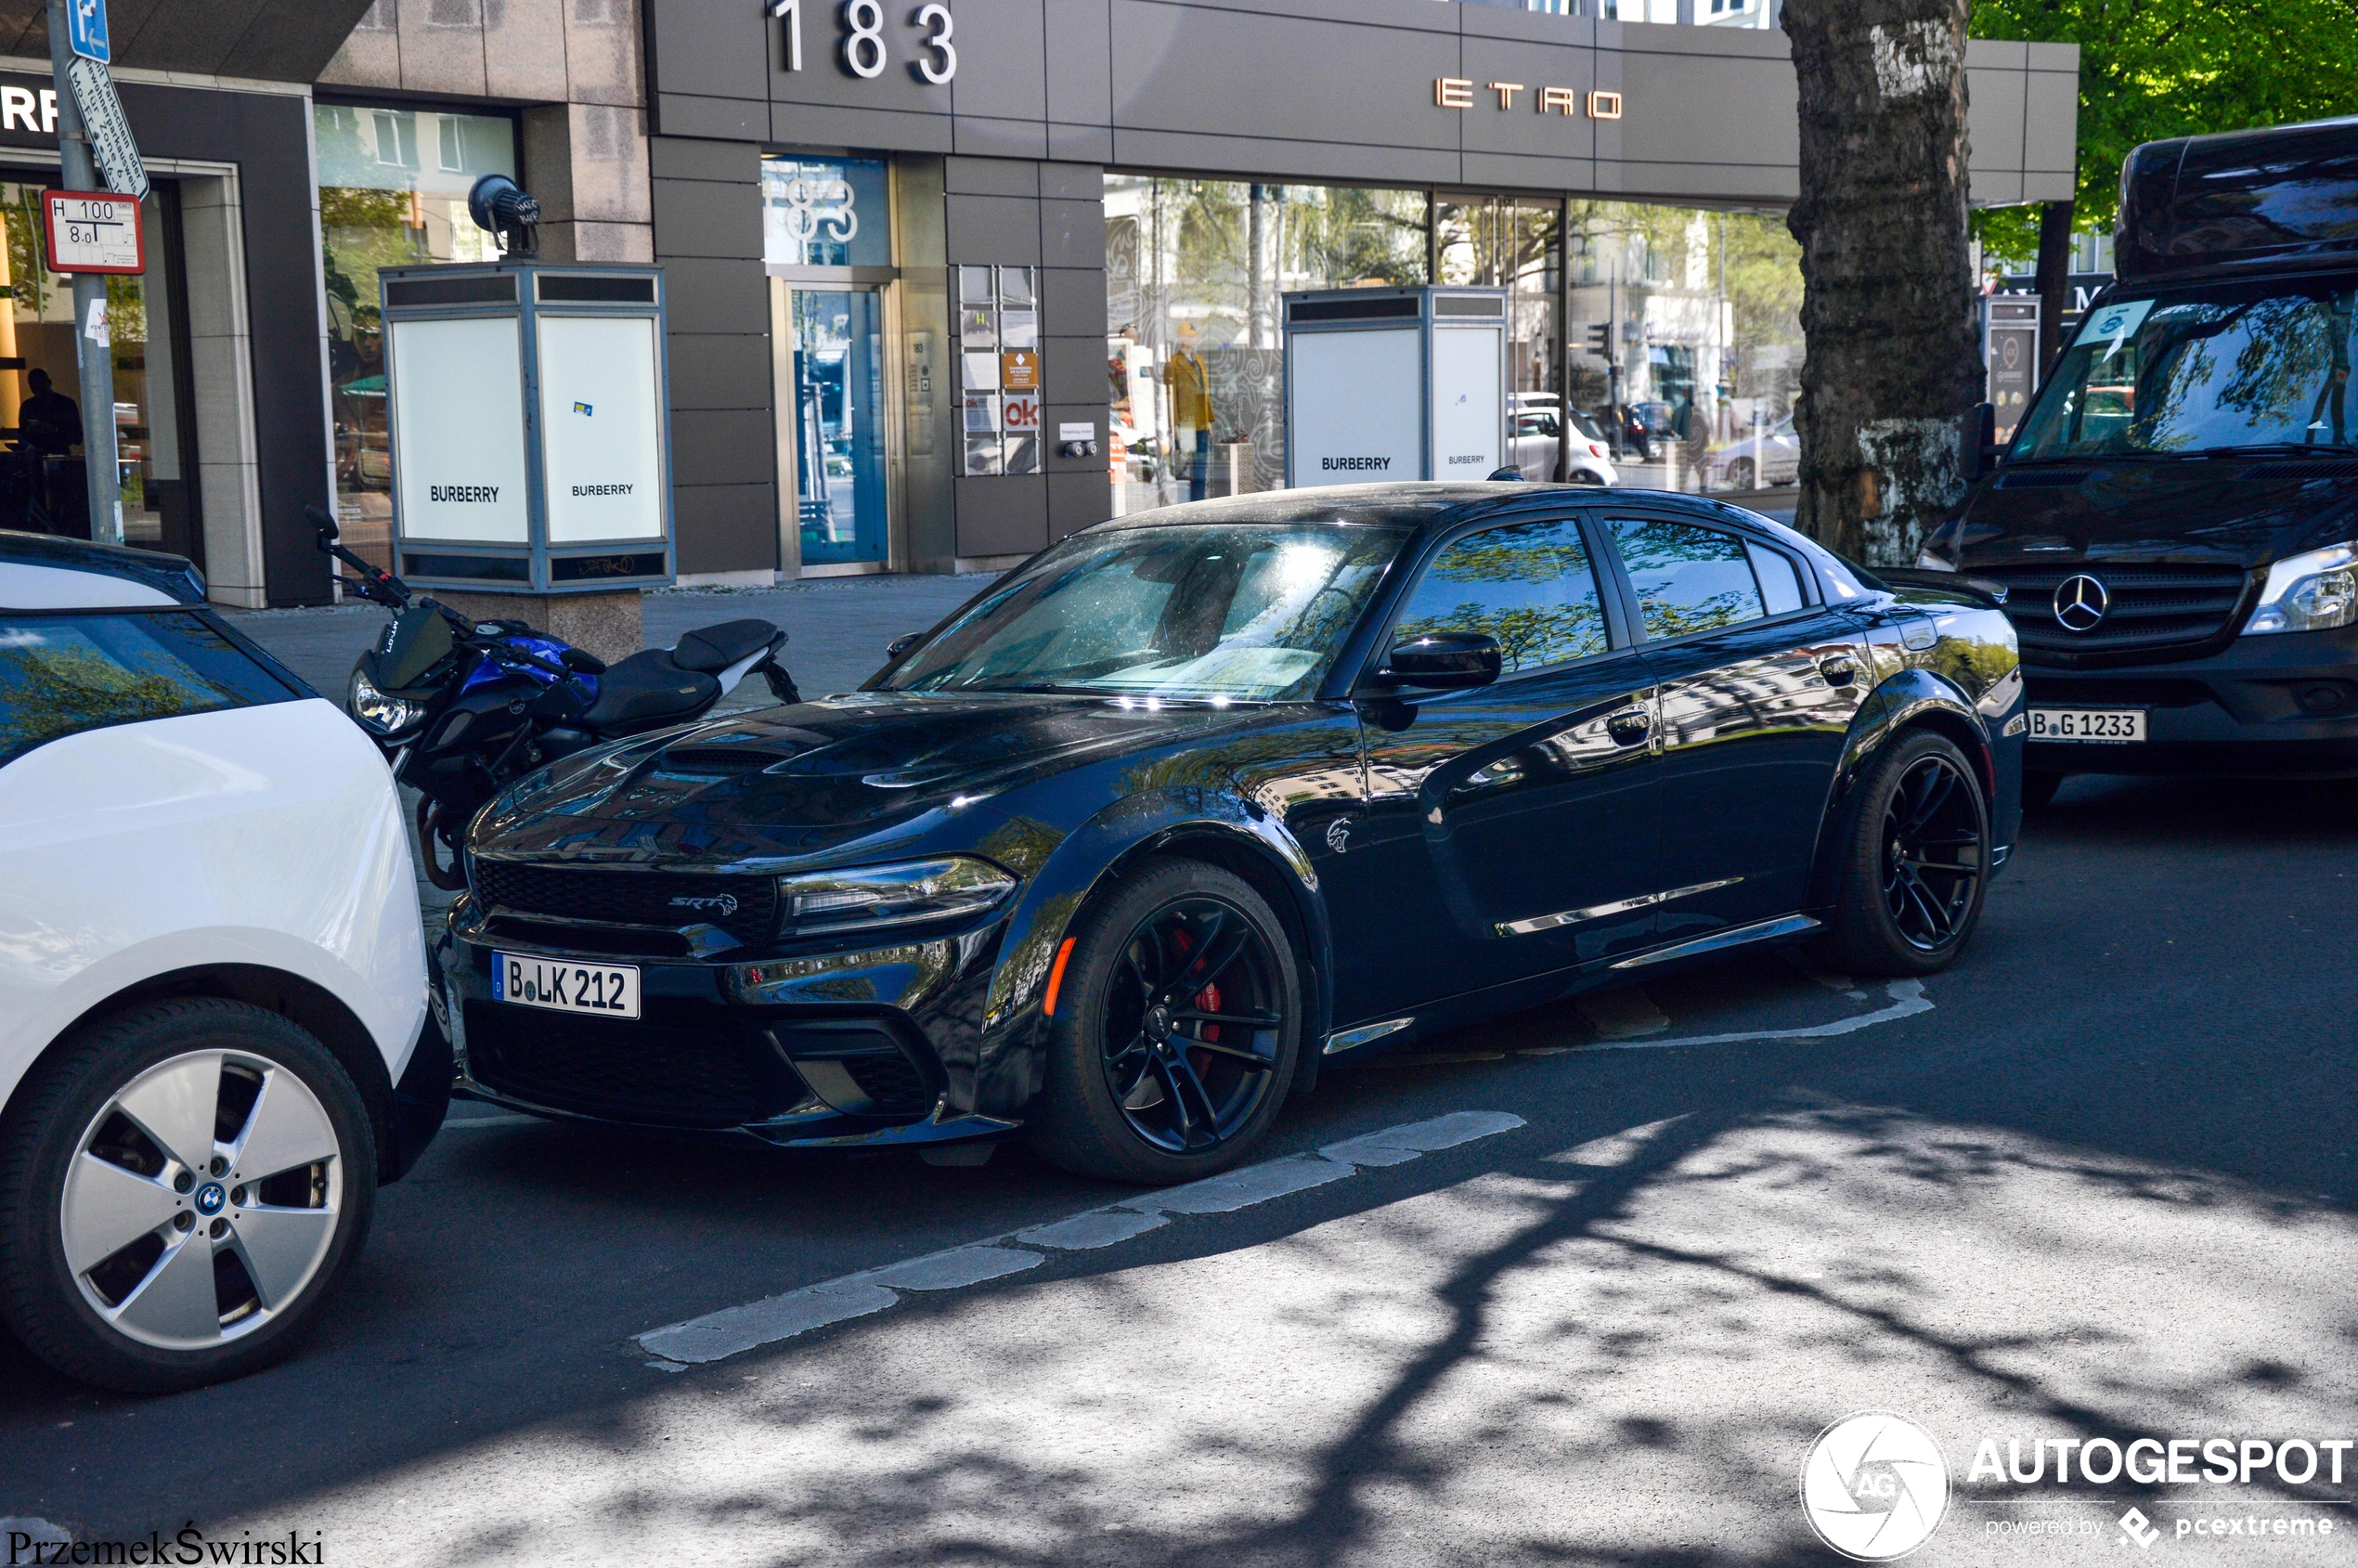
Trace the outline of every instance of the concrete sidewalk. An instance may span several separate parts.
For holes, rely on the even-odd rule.
[[[919,575],[818,579],[766,590],[666,590],[646,594],[642,610],[647,644],[666,647],[697,627],[746,617],[766,618],[790,634],[784,662],[803,693],[812,696],[853,690],[882,666],[886,644],[904,633],[927,629],[994,579],[988,575]],[[388,612],[364,602],[328,608],[223,612],[225,617],[332,701],[342,702],[354,661],[382,629]],[[773,702],[763,680],[743,682],[717,711],[765,706]]]

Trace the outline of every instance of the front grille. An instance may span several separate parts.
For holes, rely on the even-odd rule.
[[[491,908],[558,919],[679,928],[700,924],[717,927],[748,946],[767,944],[774,927],[776,893],[774,881],[762,876],[709,875],[625,867],[559,866],[477,858],[471,866],[475,893]]]
[[[487,1088],[549,1108],[650,1125],[707,1129],[733,1127],[781,1114],[801,1097],[800,1086],[758,1045],[716,1030],[666,1024],[577,1017],[474,1000],[463,1011],[471,1076]]]
[[[2131,706],[2175,708],[2190,707],[2216,700],[2211,689],[2201,681],[2174,679],[2085,679],[2042,676],[2029,684],[2026,699],[2030,706],[2084,705],[2105,706]]]
[[[2225,634],[2242,605],[2249,580],[2248,572],[2232,565],[2043,564],[2034,566],[1973,566],[1972,575],[1999,580],[2009,590],[2005,609],[2026,655],[2045,653],[2066,654],[2137,653],[2182,648],[2191,651]],[[2065,628],[2054,613],[2054,594],[2067,578],[2085,573],[2105,585],[2110,602],[2102,622],[2087,632]]]

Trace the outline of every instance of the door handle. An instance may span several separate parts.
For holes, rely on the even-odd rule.
[[[1827,684],[1833,687],[1850,686],[1857,677],[1858,667],[1854,660],[1846,654],[1836,654],[1822,660],[1820,665],[1820,670]]]
[[[1641,707],[1631,707],[1615,712],[1606,719],[1606,730],[1616,744],[1626,746],[1639,745],[1645,741],[1651,730],[1652,719],[1649,711]]]

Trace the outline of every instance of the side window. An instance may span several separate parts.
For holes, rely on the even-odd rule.
[[[1427,569],[1406,604],[1393,636],[1398,640],[1441,629],[1485,633],[1499,642],[1505,674],[1522,673],[1601,653],[1609,646],[1596,579],[1575,521],[1566,518],[1505,525],[1468,535],[1446,546]]]
[[[1803,608],[1806,601],[1796,568],[1789,556],[1748,539],[1746,548],[1761,590],[1768,615],[1781,615]]]
[[[81,732],[162,718],[292,700],[297,694],[195,612],[69,614],[0,613],[0,766],[48,742]]]
[[[1637,595],[1646,636],[1656,641],[1730,627],[1768,614],[1742,539],[1715,529],[1655,519],[1616,519],[1608,524]]]

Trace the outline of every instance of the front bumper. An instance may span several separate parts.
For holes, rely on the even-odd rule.
[[[2266,777],[2358,776],[2358,627],[2335,630],[2239,638],[2205,658],[2087,670],[2024,665],[2028,706],[2141,707],[2146,710],[2148,741],[2143,744],[2028,742],[2025,767],[2056,771],[2174,775],[2199,774]]]
[[[727,962],[611,956],[488,934],[471,898],[454,905],[434,965],[449,1027],[459,1095],[550,1118],[797,1147],[925,1146],[1001,1135],[1020,1125],[1012,1118],[977,1114],[974,1105],[975,1057],[999,927],[865,952]],[[590,1017],[493,1000],[491,979],[495,951],[594,965],[628,963],[641,971],[641,1018],[632,1021]]]

